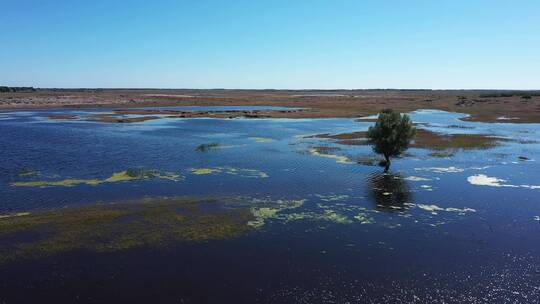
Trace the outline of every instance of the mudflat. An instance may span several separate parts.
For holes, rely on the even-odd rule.
[[[303,108],[303,111],[268,111],[263,117],[288,118],[357,117],[375,114],[384,108],[392,108],[399,111],[413,111],[419,109],[436,109],[469,114],[468,120],[488,122],[501,122],[523,123],[540,122],[540,91],[499,91],[477,90],[237,90],[219,89],[205,90],[183,89],[38,89],[25,91],[0,93],[0,109],[48,108],[67,107],[125,107],[129,108],[151,106],[273,106]],[[196,113],[197,117],[205,116],[205,113]]]

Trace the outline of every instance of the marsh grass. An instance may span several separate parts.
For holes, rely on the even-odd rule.
[[[417,135],[411,147],[439,151],[447,151],[444,156],[439,156],[444,152],[432,155],[436,157],[448,157],[452,155],[458,150],[488,149],[497,146],[502,142],[509,141],[508,139],[481,134],[444,134],[433,132],[423,129],[417,129]],[[331,135],[329,134],[322,134],[313,136],[319,138],[336,139],[335,144],[346,145],[367,145],[366,136],[366,132],[355,132],[351,133],[347,133]]]
[[[412,147],[434,150],[460,150],[487,149],[492,148],[500,144],[500,142],[507,141],[506,139],[480,134],[448,134],[450,135],[436,133],[420,129],[418,135]]]

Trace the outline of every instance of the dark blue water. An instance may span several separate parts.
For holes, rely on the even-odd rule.
[[[356,160],[376,157],[368,146],[339,146],[329,140],[305,137],[310,134],[347,132],[366,130],[371,123],[345,119],[165,119],[129,124],[110,124],[84,121],[50,120],[45,117],[52,113],[72,113],[83,116],[110,109],[0,112],[0,215],[158,196],[218,196],[242,197],[257,216],[253,231],[232,240],[174,244],[165,248],[143,248],[105,254],[75,252],[4,266],[0,300],[12,303],[49,299],[69,303],[135,302],[194,303],[206,302],[273,303],[387,303],[406,302],[429,303],[538,303],[540,290],[540,124],[479,123],[460,121],[463,115],[438,111],[420,111],[412,113],[412,119],[423,127],[436,132],[486,134],[511,139],[490,150],[461,150],[446,158],[431,157],[428,150],[410,149],[405,157],[394,160],[389,176],[382,174],[382,169]],[[102,180],[127,169],[153,170],[180,176],[175,180],[155,178],[88,185],[31,187],[18,184],[32,181],[51,182],[69,179]],[[311,148],[320,146],[337,147],[330,155],[316,155]],[[197,152],[197,146],[211,143],[221,144],[220,148]],[[264,213],[263,205],[275,212]]]

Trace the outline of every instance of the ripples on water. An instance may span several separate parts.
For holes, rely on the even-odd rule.
[[[450,158],[433,158],[426,149],[410,149],[407,156],[393,161],[390,174],[384,174],[379,166],[343,161],[373,156],[368,146],[338,146],[331,140],[304,137],[311,134],[336,133],[366,130],[371,123],[344,119],[164,119],[132,124],[109,124],[80,121],[47,120],[51,110],[0,112],[0,215],[139,199],[143,197],[209,196],[230,198],[230,208],[249,208],[256,218],[251,232],[229,240],[170,244],[162,248],[144,248],[106,254],[69,252],[37,261],[20,262],[2,267],[11,279],[2,281],[0,300],[27,300],[33,297],[25,292],[31,284],[38,294],[45,293],[63,302],[72,302],[77,296],[85,302],[95,299],[130,299],[136,302],[159,298],[167,302],[189,302],[235,300],[242,302],[283,303],[350,302],[394,303],[398,301],[430,303],[495,302],[536,303],[540,294],[540,220],[539,188],[540,182],[540,124],[497,124],[460,121],[462,115],[438,111],[412,112],[412,119],[431,131],[458,134],[468,133],[501,136],[528,143],[507,142],[488,150],[458,151]],[[94,185],[85,183],[70,186],[20,187],[14,183],[34,181],[103,180],[128,169],[174,174],[183,177],[177,180],[149,177]],[[94,110],[56,110],[52,112],[81,115],[110,109]],[[330,147],[331,155],[314,155],[309,149],[322,146]],[[44,285],[34,286],[40,280],[44,280],[52,273],[62,274]],[[212,143],[220,145],[203,152],[196,151],[198,146]],[[96,267],[88,268],[82,265],[87,261],[99,261]],[[147,286],[149,278],[160,284]],[[113,287],[123,292],[112,293]],[[43,269],[35,273],[33,266]]]

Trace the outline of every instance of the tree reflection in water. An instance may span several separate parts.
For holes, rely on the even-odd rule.
[[[398,174],[376,172],[369,175],[366,178],[368,190],[368,196],[372,202],[376,205],[376,209],[385,211],[400,210],[404,210],[407,206],[408,203],[412,203],[412,195],[408,183]]]

